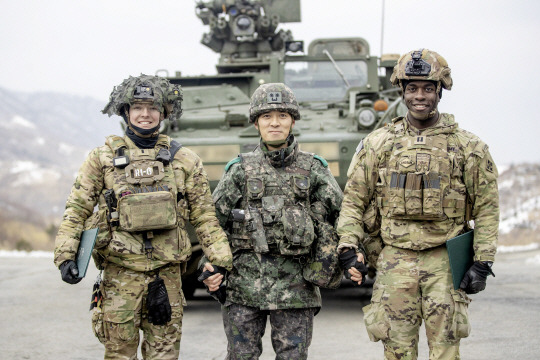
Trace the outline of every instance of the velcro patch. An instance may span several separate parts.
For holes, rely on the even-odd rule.
[[[277,103],[282,103],[282,96],[281,92],[269,92],[267,96],[267,102],[268,104]]]

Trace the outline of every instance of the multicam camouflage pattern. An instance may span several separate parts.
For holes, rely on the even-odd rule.
[[[274,110],[286,111],[296,120],[300,119],[299,107],[295,96],[291,89],[286,85],[282,83],[268,83],[260,86],[256,89],[251,98],[250,107],[250,122],[253,123],[257,120],[259,115]]]
[[[279,225],[265,227],[265,233],[268,246],[268,253],[255,252],[250,238],[233,229],[234,223],[230,217],[232,209],[247,209],[248,199],[248,187],[245,167],[240,162],[232,165],[224,175],[213,194],[216,207],[216,213],[221,226],[231,234],[230,239],[234,254],[233,270],[229,273],[227,295],[228,303],[240,304],[256,308],[268,310],[314,307],[321,307],[321,300],[318,288],[303,278],[303,267],[310,256],[284,256],[279,253],[279,246],[276,240],[285,237],[280,232],[283,227]],[[333,224],[341,206],[342,193],[333,176],[321,162],[312,158],[308,176],[310,186],[306,194],[312,204],[318,203],[324,207],[326,214],[326,222]],[[283,190],[282,180],[273,177],[290,178],[290,174],[299,174],[304,165],[298,164],[299,154],[297,141],[292,137],[292,142],[287,148],[269,152],[263,143],[256,151],[261,161],[268,161],[276,171],[265,175],[264,190],[260,194],[261,198],[273,194],[281,194]],[[233,231],[239,236],[232,236]],[[262,180],[259,185],[264,186]]]
[[[383,340],[385,348],[385,359],[417,359],[418,329],[424,318],[430,350],[430,359],[459,359],[459,340],[469,335],[470,327],[467,314],[468,298],[462,291],[454,291],[445,241],[463,232],[467,225],[466,208],[470,209],[474,225],[474,260],[479,261],[493,261],[496,250],[499,216],[497,181],[497,170],[486,145],[476,136],[459,128],[452,115],[442,113],[437,124],[420,132],[402,118],[393,119],[393,123],[368,135],[357,151],[346,187],[337,229],[342,247],[365,243],[370,261],[377,259],[378,276],[374,288],[371,304],[364,308],[364,319],[371,341]],[[377,215],[365,216],[372,204],[376,204]],[[372,226],[381,221],[379,236]],[[389,176],[393,172],[405,175],[404,177]],[[418,175],[426,175],[418,186]],[[439,194],[435,197],[433,189],[438,189]],[[434,219],[434,208],[439,217]],[[430,177],[430,173],[436,173],[437,177]]]
[[[182,92],[180,86],[171,84],[168,80],[162,77],[141,74],[139,77],[130,77],[114,88],[110,95],[109,102],[102,111],[103,114],[125,116],[126,106],[132,105],[134,101],[137,101],[136,96],[137,87],[144,86],[150,87],[153,94],[153,102],[155,106],[159,108],[164,115],[171,120],[175,120],[179,119],[182,113],[181,102],[183,98]]]
[[[454,290],[446,247],[442,246],[421,252],[387,246],[382,251],[377,264],[377,279],[373,292],[371,303],[363,308],[364,320],[371,341],[383,340],[385,359],[416,359],[418,354],[419,329],[423,321],[425,322],[426,334],[430,351],[429,359],[459,359],[459,340],[468,336],[471,328],[468,318],[468,305],[471,301],[462,290]]]
[[[226,360],[257,360],[263,351],[261,339],[265,331],[268,315],[272,326],[271,341],[276,354],[276,359],[307,359],[308,349],[311,344],[315,309],[311,308],[268,311],[236,304],[222,307],[222,312],[225,331],[228,341],[228,346]]]
[[[176,265],[167,266],[159,270],[159,276],[164,280],[172,310],[171,320],[166,325],[158,326],[148,322],[146,303],[148,284],[155,279],[157,271],[145,272],[133,271],[109,262],[105,267],[103,274],[103,280],[100,287],[103,297],[102,307],[93,309],[92,320],[92,327],[95,335],[105,347],[105,359],[136,359],[139,342],[139,330],[143,330],[144,336],[141,348],[143,359],[178,359],[180,351],[180,343],[182,332],[183,307],[185,302],[181,289],[181,278],[180,267]]]
[[[469,198],[472,205],[472,218],[475,224],[474,248],[476,261],[494,261],[498,231],[499,214],[497,180],[497,169],[485,144],[476,136],[459,128],[452,115],[441,113],[439,122],[434,126],[423,131],[421,136],[402,118],[396,118],[391,125],[370,134],[364,141],[364,147],[354,156],[359,159],[345,187],[345,195],[337,230],[340,237],[340,244],[355,244],[362,243],[365,237],[362,216],[373,198],[377,198],[377,205],[381,214],[381,236],[384,243],[406,249],[423,250],[443,244],[449,239],[461,233],[466,226],[465,217],[466,204],[464,201]],[[436,169],[441,178],[440,187],[440,201],[444,215],[441,220],[420,220],[392,215],[393,208],[403,205],[405,201],[405,189],[401,188],[403,199],[396,195],[389,199],[389,173],[396,172],[405,173],[405,168],[416,174],[421,174],[426,163],[425,156],[416,156],[408,151],[414,139],[422,136],[426,143],[433,145],[442,134],[447,138],[447,148],[434,150],[430,147],[416,145],[417,154],[431,154],[432,149],[437,156],[431,156],[430,169]]]
[[[232,265],[232,257],[226,236],[216,220],[207,177],[199,157],[189,149],[183,147],[177,153],[174,159],[165,169],[165,177],[154,187],[167,185],[176,202],[177,224],[173,229],[152,231],[152,243],[153,249],[151,259],[145,254],[142,232],[131,232],[112,227],[97,245],[99,254],[106,262],[112,262],[129,269],[137,271],[150,271],[171,263],[180,263],[186,261],[191,253],[191,245],[185,228],[188,221],[193,225],[205,253],[212,263],[230,269]],[[127,183],[124,171],[114,167],[112,161],[115,147],[127,145],[126,153],[133,159],[148,157],[154,159],[158,148],[169,148],[170,138],[161,134],[155,148],[140,151],[129,138],[110,137],[107,144],[93,150],[80,169],[67,202],[63,220],[56,239],[55,263],[58,267],[64,260],[74,260],[79,243],[79,239],[85,223],[94,210],[97,202],[103,218],[103,211],[107,212],[104,196],[106,189],[114,189],[117,196],[130,192],[135,193],[135,185]]]
[[[412,51],[401,56],[395,66],[392,74],[390,80],[393,85],[401,85],[401,80],[426,80],[440,82],[444,89],[451,90],[453,83],[451,76],[451,70],[443,57],[434,51],[426,49],[421,49]],[[421,53],[420,59],[426,62],[431,67],[428,75],[415,75],[407,72],[407,65],[414,63],[413,55],[416,53]]]

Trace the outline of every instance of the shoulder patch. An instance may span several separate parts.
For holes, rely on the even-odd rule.
[[[227,163],[225,167],[225,171],[226,173],[233,164],[234,166],[234,164],[242,161],[242,158],[239,156],[238,156]]]
[[[328,164],[326,160],[320,156],[318,155],[314,155],[314,158],[320,161],[325,168],[328,167]]]

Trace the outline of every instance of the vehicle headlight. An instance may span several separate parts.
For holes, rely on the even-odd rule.
[[[366,127],[366,128],[372,126],[375,122],[377,118],[377,116],[373,110],[371,109],[363,108],[365,109],[360,109],[357,116],[359,126]]]

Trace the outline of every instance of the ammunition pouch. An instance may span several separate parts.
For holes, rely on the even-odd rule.
[[[311,250],[311,246],[315,237],[315,232],[312,220],[305,207],[297,205],[292,205],[283,207],[282,212],[281,221],[283,225],[284,236],[278,244],[280,253],[283,255],[290,255],[295,256],[309,254]]]
[[[339,263],[338,254],[336,250],[339,239],[333,226],[325,222],[321,222],[314,220],[317,239],[313,247],[313,252],[311,257],[303,268],[303,276],[305,280],[312,283],[317,286],[332,289],[336,289],[341,285],[342,273]]]
[[[177,225],[177,221],[176,200],[171,192],[165,191],[157,191],[155,192],[129,194],[121,197],[118,201],[119,225],[119,229],[130,232],[146,231],[158,229],[174,229]]]

